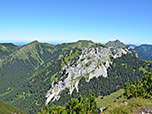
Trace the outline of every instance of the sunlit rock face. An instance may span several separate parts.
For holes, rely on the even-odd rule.
[[[69,90],[69,94],[72,94],[73,91],[76,87],[77,93],[79,90],[78,85],[81,78],[84,77],[85,77],[86,81],[88,81],[88,82],[94,77],[98,78],[100,76],[106,77],[108,76],[107,72],[108,66],[109,68],[111,63],[112,65],[112,60],[122,56],[124,54],[125,54],[129,53],[127,49],[126,48],[122,48],[112,49],[110,47],[100,46],[101,47],[84,48],[82,51],[81,55],[80,55],[78,60],[73,64],[74,63],[69,63],[65,66],[63,68],[62,73],[64,70],[64,75],[62,75],[67,77],[62,81],[60,81],[56,84],[52,83],[51,87],[48,91],[46,95],[47,101],[46,99],[46,104],[47,104],[51,101],[58,100],[60,97],[59,93],[65,89],[66,88],[70,89]]]

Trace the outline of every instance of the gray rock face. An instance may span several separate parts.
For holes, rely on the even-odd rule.
[[[79,82],[82,77],[85,77],[86,81],[88,81],[88,82],[94,77],[98,78],[100,76],[107,77],[107,68],[111,66],[109,65],[112,64],[111,57],[115,59],[115,58],[120,57],[124,54],[126,54],[128,53],[127,49],[119,49],[121,48],[116,49],[112,49],[105,47],[95,47],[91,48],[85,48],[82,52],[82,53],[79,57],[78,61],[75,63],[74,64],[68,63],[69,64],[63,67],[63,71],[65,71],[67,72],[63,75],[67,75],[67,78],[64,79],[64,81],[59,81],[58,84],[54,85],[54,83],[52,83],[52,88],[47,92],[46,97],[47,98],[46,103],[47,104],[51,101],[53,101],[59,98],[59,93],[66,88],[70,89],[69,90],[69,94],[72,94],[73,91],[76,87],[77,92],[79,91],[78,86]]]

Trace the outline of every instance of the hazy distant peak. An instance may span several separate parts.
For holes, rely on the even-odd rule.
[[[6,46],[13,47],[17,47],[15,44],[11,43],[0,43],[1,46]]]
[[[118,39],[114,41],[110,41],[105,44],[107,47],[112,48],[123,48],[127,46],[119,40]]]
[[[152,45],[150,44],[143,44],[138,47],[144,46],[148,46],[146,47],[150,46],[151,48]]]

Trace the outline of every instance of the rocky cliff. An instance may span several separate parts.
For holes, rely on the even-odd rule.
[[[115,59],[122,56],[124,54],[126,54],[130,52],[125,48],[118,48],[114,49],[110,47],[102,46],[100,46],[94,47],[93,46],[89,48],[84,48],[81,53],[78,60],[74,63],[72,62],[71,64],[70,62],[66,65],[63,68],[61,72],[62,72],[62,76],[60,78],[62,79],[56,79],[59,80],[58,83],[54,83],[54,81],[51,85],[51,87],[48,91],[46,95],[47,101],[46,99],[46,104],[47,104],[51,101],[58,100],[60,97],[59,93],[65,89],[66,88],[70,89],[69,90],[69,94],[72,94],[73,91],[76,87],[77,93],[79,90],[78,85],[81,78],[84,77],[85,77],[86,81],[90,82],[88,81],[94,77],[98,77],[97,78],[100,76],[106,77],[108,76],[107,72],[108,66],[109,68],[112,63],[113,59]]]

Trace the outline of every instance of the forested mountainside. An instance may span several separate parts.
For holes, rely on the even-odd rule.
[[[36,41],[33,42],[29,44],[19,48],[15,50],[13,49],[14,51],[7,56],[4,56],[0,61],[0,94],[4,94],[6,92],[11,91],[16,87],[17,87],[19,83],[22,83],[25,79],[29,78],[30,75],[33,74],[34,70],[38,69],[40,65],[41,65],[47,61],[47,60],[51,58],[53,54],[56,50],[53,46],[45,44],[42,44]]]
[[[23,110],[27,113],[32,114],[40,111],[40,109],[45,107],[45,103],[50,106],[54,104],[65,105],[65,103],[73,97],[75,98],[78,97],[78,93],[82,93],[82,96],[88,96],[90,89],[94,92],[96,97],[100,95],[107,95],[123,87],[125,82],[129,81],[133,84],[137,76],[140,78],[145,75],[152,71],[151,66],[151,62],[143,61],[139,59],[128,50],[123,43],[118,40],[113,42],[108,43],[107,45],[97,44],[90,41],[81,41],[83,40],[73,43],[66,43],[54,46],[52,45],[41,43],[35,41],[31,43],[24,46],[16,47],[13,51],[9,51],[9,54],[4,55],[0,62],[0,100],[2,100]]]
[[[20,110],[13,106],[7,104],[1,101],[0,102],[0,114],[26,114],[24,112]]]
[[[100,114],[102,113],[107,114],[130,114],[134,113],[141,114],[151,114],[152,112],[152,102],[151,104],[152,96],[152,74],[145,76],[140,81],[138,76],[137,78],[134,85],[130,84],[129,82],[125,83],[125,85],[124,89],[122,89],[109,95],[108,96],[95,99],[95,94],[94,94],[91,89],[89,96],[87,97],[82,97],[80,93],[79,94],[78,98],[73,98],[67,102],[64,106],[58,106],[54,105],[50,107],[46,106],[44,109],[43,108],[39,114],[56,114],[54,113],[61,114],[97,114],[97,110]],[[105,107],[100,107],[101,105]],[[116,102],[117,100],[117,104]],[[99,108],[99,112],[98,110]]]
[[[133,48],[131,48],[132,53],[137,55],[140,59],[148,61],[152,61],[152,45],[144,44],[143,45],[137,46]]]
[[[8,55],[17,49],[21,48],[20,47],[15,45],[11,43],[0,43],[0,59],[1,59],[6,56]]]

